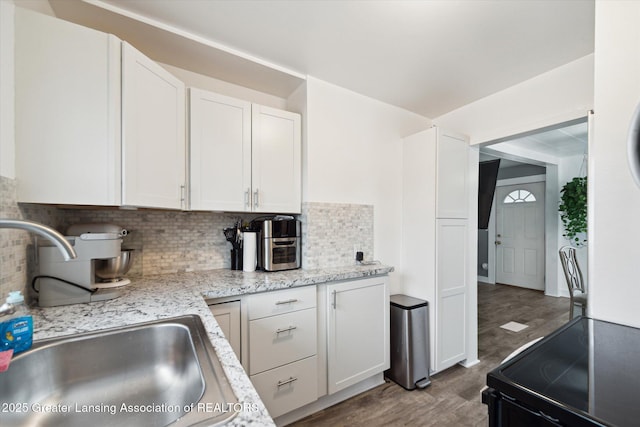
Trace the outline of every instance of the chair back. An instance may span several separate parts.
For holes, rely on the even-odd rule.
[[[576,248],[569,246],[564,246],[559,249],[559,254],[569,291],[572,295],[577,290],[583,293],[585,292],[583,277],[582,273],[576,258]]]

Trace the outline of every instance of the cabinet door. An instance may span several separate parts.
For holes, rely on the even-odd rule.
[[[16,159],[17,197],[19,202],[92,205],[119,205],[121,200],[120,185],[120,40],[113,36],[65,21],[16,7],[15,12],[15,105]]]
[[[231,301],[227,302],[215,304],[209,306],[210,310],[214,316],[237,357],[239,360],[241,356],[240,345],[241,341],[240,320],[240,310],[241,305],[240,301]]]
[[[190,180],[190,205],[192,210],[250,211],[251,179],[251,103],[198,89],[190,88],[189,96]]]
[[[441,219],[437,220],[436,243],[437,247],[436,256],[436,297],[437,301],[435,307],[436,312],[435,363],[435,371],[441,371],[465,359],[466,355],[466,306],[467,238],[467,220]]]
[[[253,211],[260,212],[300,213],[301,209],[301,119],[299,114],[288,112],[254,104],[252,110],[252,195]]]
[[[468,142],[461,136],[438,129],[437,156],[437,175],[436,179],[437,187],[437,207],[436,218],[468,218],[468,189],[469,185],[468,172]]]
[[[328,386],[329,394],[334,393],[383,371],[389,368],[389,305],[386,276],[331,284],[327,284],[327,342]]]
[[[183,83],[160,66],[124,41],[122,51],[123,175],[123,205],[147,207],[182,209],[185,195],[185,159],[186,155],[185,122],[185,88]]]

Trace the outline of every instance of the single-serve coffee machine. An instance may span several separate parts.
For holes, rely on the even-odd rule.
[[[38,300],[40,306],[45,307],[91,302],[112,299],[120,295],[120,289],[103,285],[101,281],[96,275],[96,263],[102,260],[107,260],[119,257],[121,253],[122,234],[106,232],[104,233],[83,233],[77,236],[66,236],[67,240],[71,243],[77,253],[77,258],[69,261],[64,260],[58,248],[46,242],[39,242],[37,251],[38,255],[39,274],[34,280],[39,292]]]

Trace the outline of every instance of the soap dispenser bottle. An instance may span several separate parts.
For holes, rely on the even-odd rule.
[[[0,352],[13,349],[13,355],[31,349],[33,337],[33,320],[25,303],[24,298],[20,291],[11,291],[6,299],[6,303],[12,305],[15,311],[6,318],[1,318],[0,329]]]

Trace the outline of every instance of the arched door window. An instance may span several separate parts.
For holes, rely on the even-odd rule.
[[[518,203],[522,203],[535,202],[536,200],[535,196],[529,191],[524,189],[518,189],[520,190],[515,190],[511,192],[507,195],[503,201],[504,204]]]

